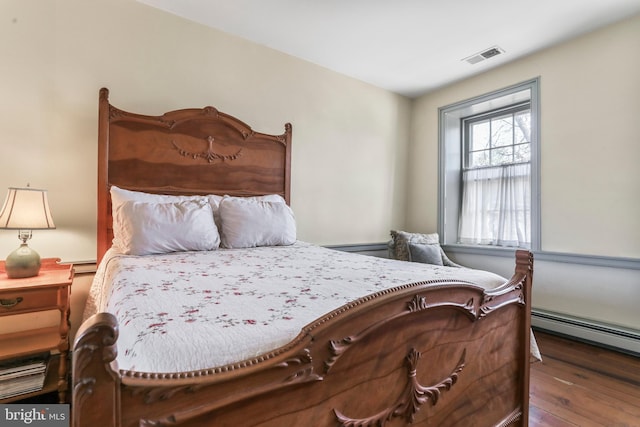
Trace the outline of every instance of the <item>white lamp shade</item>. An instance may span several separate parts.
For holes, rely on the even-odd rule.
[[[16,188],[10,187],[0,214],[0,228],[5,229],[31,230],[36,229],[51,229],[55,228],[48,202],[47,191],[38,189],[28,188]]]

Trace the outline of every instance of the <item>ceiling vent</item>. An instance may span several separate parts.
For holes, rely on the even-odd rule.
[[[484,50],[480,52],[463,59],[463,60],[471,64],[475,64],[485,60],[496,56],[501,54],[505,52],[503,49],[497,46],[492,47]]]

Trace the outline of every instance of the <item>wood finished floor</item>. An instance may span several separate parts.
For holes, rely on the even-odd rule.
[[[566,339],[536,330],[536,336],[544,361],[531,365],[530,406],[529,427],[560,427],[571,426],[588,427],[593,426],[640,427],[640,358]]]

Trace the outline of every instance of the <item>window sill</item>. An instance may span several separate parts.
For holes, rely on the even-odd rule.
[[[535,261],[542,261],[585,265],[601,267],[629,269],[634,270],[640,270],[640,259],[636,258],[632,258],[566,253],[532,250]],[[453,254],[465,254],[512,258],[515,252],[519,248],[511,248],[484,246],[480,246],[453,244],[441,245],[445,252]]]
[[[445,244],[441,247],[448,253],[459,253],[490,256],[513,257],[515,252],[519,248],[507,247],[503,247],[484,245],[475,245],[453,244]]]

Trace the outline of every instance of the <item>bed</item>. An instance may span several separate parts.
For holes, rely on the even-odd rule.
[[[230,206],[265,206],[290,219],[291,125],[286,123],[283,135],[260,134],[241,121],[212,107],[177,110],[156,117],[126,112],[111,105],[107,88],[99,93],[98,199],[98,269],[86,315],[73,345],[72,414],[73,426],[454,426],[528,426],[529,374],[531,347],[530,317],[533,258],[528,251],[516,251],[514,274],[509,280],[467,268],[436,267],[339,252],[298,241],[292,233],[281,232],[273,245],[235,244],[227,222]],[[224,248],[194,247],[148,253],[120,237],[125,208],[136,207],[127,220],[138,221],[145,209],[195,205],[212,213]],[[120,196],[170,198],[171,203],[119,200]],[[240,333],[231,337],[209,327],[215,323]],[[179,331],[170,330],[169,323],[181,323]],[[169,305],[158,301],[167,292]],[[281,229],[292,231],[289,221]],[[132,251],[123,254],[122,244]]]

